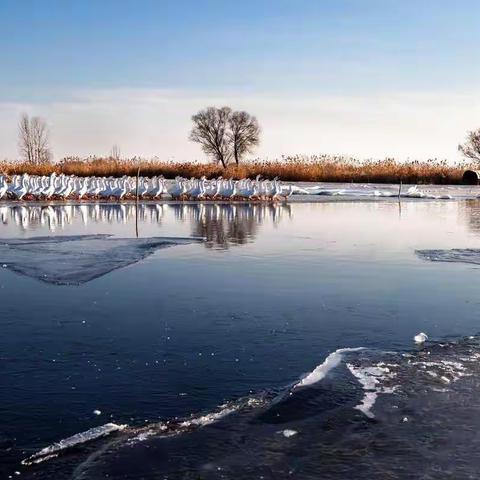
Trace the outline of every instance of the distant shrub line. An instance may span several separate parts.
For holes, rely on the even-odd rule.
[[[457,184],[461,182],[463,171],[470,166],[463,163],[448,165],[446,161],[429,160],[421,161],[398,162],[393,159],[359,161],[352,158],[329,156],[291,156],[272,161],[252,160],[239,165],[231,164],[225,169],[220,165],[211,163],[189,162],[180,163],[155,160],[145,160],[137,158],[123,159],[90,157],[83,159],[75,157],[66,158],[57,163],[38,164],[15,162],[0,162],[0,172],[4,175],[10,175],[27,173],[33,175],[48,175],[52,173],[82,176],[135,176],[139,168],[141,176],[157,176],[162,175],[166,178],[185,177],[200,177],[215,178],[221,176],[225,178],[255,178],[258,174],[265,178],[279,177],[282,181],[395,183],[434,184]]]

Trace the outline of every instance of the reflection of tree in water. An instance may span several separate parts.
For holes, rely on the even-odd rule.
[[[187,218],[192,222],[192,235],[206,238],[206,248],[228,248],[230,244],[239,245],[253,241],[258,231],[259,226],[266,220],[270,220],[276,225],[284,214],[290,215],[290,206],[286,204],[278,205],[266,204],[184,204],[182,205],[173,205],[177,219],[183,221]]]
[[[206,238],[206,246],[210,248],[213,247],[228,248],[229,243],[236,244],[244,244],[255,237],[257,231],[258,225],[251,211],[246,207],[208,205],[204,208],[197,210],[192,227],[192,234]]]
[[[459,203],[459,213],[466,222],[469,229],[473,232],[480,235],[480,200],[467,200],[467,201]]]

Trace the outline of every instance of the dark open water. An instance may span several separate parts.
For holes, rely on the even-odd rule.
[[[476,201],[411,201],[296,203],[284,206],[165,204],[140,205],[137,241],[134,205],[0,206],[0,471],[0,478],[77,479],[338,479],[477,478],[480,467],[479,396],[480,323],[479,266],[458,262],[454,254],[447,263],[433,261],[446,250],[480,247],[480,203]],[[414,345],[411,337],[422,330],[431,338],[423,348]],[[416,251],[436,250],[435,258]],[[476,250],[469,250],[469,259],[479,259]],[[65,438],[62,444],[37,452]],[[102,433],[111,434],[86,442]]]

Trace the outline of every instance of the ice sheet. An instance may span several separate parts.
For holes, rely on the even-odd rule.
[[[0,266],[20,274],[28,276],[50,284],[63,285],[78,285],[92,280],[120,268],[139,262],[160,249],[200,241],[202,239],[192,238],[154,237],[150,238],[118,238],[107,235],[85,235],[79,236],[38,237],[26,239],[4,239],[0,241]]]
[[[416,253],[421,259],[437,262],[468,263],[480,265],[480,249],[451,249],[449,250],[417,250]]]

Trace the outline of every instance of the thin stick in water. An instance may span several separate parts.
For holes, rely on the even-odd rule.
[[[139,194],[138,196],[139,190],[139,184],[140,168],[138,168],[136,179],[136,194],[135,196],[136,198],[135,219],[136,235],[137,239],[139,235],[138,232],[138,206]]]

